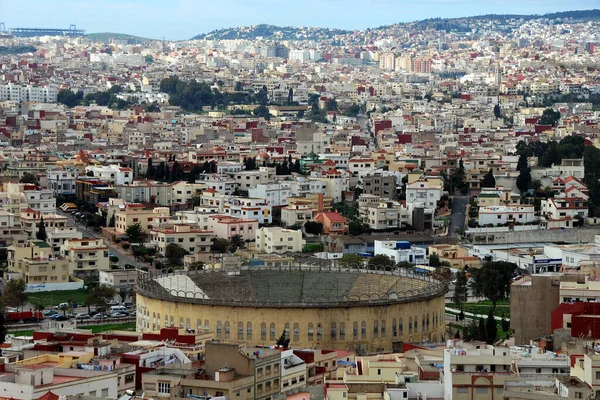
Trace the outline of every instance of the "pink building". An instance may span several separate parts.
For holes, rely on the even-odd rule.
[[[214,215],[209,217],[210,226],[216,237],[230,239],[236,235],[240,235],[245,240],[255,240],[255,235],[259,225],[257,220],[237,218],[226,215]]]

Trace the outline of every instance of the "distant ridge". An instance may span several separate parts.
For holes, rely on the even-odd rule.
[[[461,32],[467,32],[471,30],[470,23],[481,21],[502,21],[512,19],[530,20],[543,18],[551,20],[562,19],[571,19],[576,22],[600,20],[600,8],[591,10],[577,10],[549,13],[541,15],[535,14],[528,15],[508,14],[492,14],[452,18],[431,18],[418,21],[381,26],[373,29],[368,29],[364,31],[322,28],[316,27],[284,27],[266,24],[262,24],[251,26],[236,27],[220,29],[194,36],[192,40],[204,39],[211,40],[224,40],[243,39],[250,40],[261,38],[275,40],[309,40],[330,39],[334,37],[360,32],[379,32],[394,27],[419,27],[425,29],[430,29]]]
[[[108,43],[110,39],[117,39],[121,40],[126,39],[134,39],[140,42],[152,41],[156,39],[143,38],[133,35],[121,33],[103,32],[95,33],[86,34],[85,37],[89,39],[94,41],[98,41]]]

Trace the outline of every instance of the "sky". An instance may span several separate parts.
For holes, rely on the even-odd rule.
[[[283,26],[307,26],[349,29],[362,29],[403,22],[439,17],[458,17],[488,14],[542,14],[550,12],[600,8],[600,0],[373,0],[163,0],[0,0],[0,22],[4,22],[8,28],[22,27],[67,28],[72,22],[87,33],[102,32],[124,33],[156,39],[179,40],[188,39],[197,34],[209,32],[216,29],[265,23]]]

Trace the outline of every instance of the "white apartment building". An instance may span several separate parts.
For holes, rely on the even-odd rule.
[[[259,167],[259,170],[247,171],[241,171],[229,174],[241,190],[248,190],[255,187],[259,184],[263,184],[270,183],[274,182],[276,175],[274,167]]]
[[[285,183],[289,186],[290,194],[289,196],[301,197],[310,194],[321,194],[326,195],[327,191],[327,183],[321,180],[317,180],[311,179],[304,177],[299,177],[293,181],[286,181]]]
[[[428,265],[428,260],[426,256],[426,249],[418,247],[412,246],[410,242],[389,240],[374,240],[374,255],[386,255],[396,263],[403,262],[405,261],[415,265]]]
[[[256,230],[256,236],[255,247],[257,251],[269,253],[301,252],[306,242],[303,238],[301,230],[286,229],[279,227],[264,227]]]
[[[86,166],[86,175],[95,177],[102,181],[108,182],[108,183],[120,185],[129,184],[133,182],[134,175],[131,168],[120,167],[116,165],[111,165],[107,166]]]
[[[406,191],[406,202],[411,203],[418,202],[423,203],[426,207],[435,209],[439,200],[441,199],[443,192],[443,185],[437,180],[419,179],[412,183],[407,184]]]
[[[237,197],[233,198],[229,198],[223,206],[223,211],[224,213],[233,217],[247,219],[252,219],[257,220],[261,224],[270,224],[272,221],[272,209],[271,205],[267,204],[266,200],[262,198],[246,198]]]
[[[377,161],[371,158],[353,158],[348,161],[348,169],[352,172],[354,176],[357,176],[362,179],[366,175],[374,172],[377,167]]]
[[[75,182],[78,177],[79,173],[75,167],[71,169],[51,169],[46,172],[47,189],[51,189],[55,197],[61,195],[72,195],[76,193],[76,186]]]
[[[47,86],[22,85],[9,82],[4,84],[0,84],[0,100],[9,100],[19,102],[56,103],[58,91],[56,87],[51,85]]]
[[[156,246],[159,253],[165,255],[167,246],[172,243],[179,245],[185,250],[193,254],[199,252],[205,253],[210,251],[212,241],[215,237],[212,231],[207,230],[195,229],[188,225],[181,225],[177,224],[171,228],[159,229],[154,229],[150,231],[150,243]]]
[[[552,198],[541,201],[541,212],[545,217],[553,219],[570,219],[571,221],[575,221],[579,219],[584,220],[588,217],[588,208],[584,199],[580,198]],[[573,226],[572,223],[566,226]]]
[[[46,241],[51,247],[54,255],[56,256],[60,256],[60,250],[65,241],[72,239],[83,239],[83,234],[74,227],[70,226],[64,226],[60,227],[55,227],[46,229],[47,238]]]
[[[479,207],[479,211],[478,222],[480,226],[493,225],[502,225],[506,223],[520,223],[522,224],[535,222],[535,211],[533,205],[517,204],[511,204],[513,205],[501,206],[495,206]]]
[[[248,189],[249,197],[265,199],[267,203],[273,207],[287,206],[288,202],[287,198],[292,195],[290,185],[288,182],[278,182],[280,183],[259,184],[254,188]]]
[[[44,215],[52,215],[56,213],[56,199],[53,194],[52,190],[48,189],[39,189],[37,190],[25,190],[24,193],[26,197],[28,205],[30,208]]]

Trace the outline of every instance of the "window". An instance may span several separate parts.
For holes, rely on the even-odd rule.
[[[457,387],[457,393],[461,393],[464,394],[469,392],[468,387]]]
[[[104,397],[108,397],[109,388],[105,388],[101,390],[101,396]]]
[[[596,374],[596,379],[600,379],[600,371],[597,371]]]
[[[313,323],[309,323],[308,326],[308,341],[313,341],[314,339],[314,330]]]
[[[275,323],[271,323],[270,326],[270,340],[276,340],[276,334]]]
[[[486,387],[477,387],[476,390],[476,394],[488,394],[488,388]]]
[[[266,340],[266,332],[267,334],[266,327],[266,323],[262,322],[264,323],[261,323],[261,340],[264,341]]]

